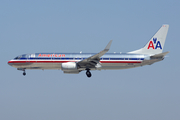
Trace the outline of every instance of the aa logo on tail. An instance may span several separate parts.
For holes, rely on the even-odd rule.
[[[156,48],[162,49],[160,41],[157,41],[157,38],[153,38],[153,41],[150,41],[147,49],[153,48],[151,49],[158,49]]]

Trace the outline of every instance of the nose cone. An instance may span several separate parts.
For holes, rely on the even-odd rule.
[[[9,62],[8,60],[8,65],[12,66],[12,64],[13,64],[11,60]]]

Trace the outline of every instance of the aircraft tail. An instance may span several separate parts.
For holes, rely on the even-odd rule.
[[[170,25],[163,25],[158,31],[150,40],[144,47],[138,50],[132,51],[128,53],[139,54],[146,54],[151,55],[158,54],[162,53],[166,38],[169,26]]]

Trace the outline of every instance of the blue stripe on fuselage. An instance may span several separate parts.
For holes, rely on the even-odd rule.
[[[51,57],[49,58],[40,57],[36,58],[21,58],[18,60],[77,60],[88,59],[86,58],[65,58],[67,57],[63,58],[57,58]],[[144,58],[101,58],[101,60],[144,60]]]

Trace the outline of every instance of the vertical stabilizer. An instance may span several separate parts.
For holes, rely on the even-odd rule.
[[[169,26],[170,25],[163,25],[158,31],[150,40],[144,47],[138,50],[130,52],[128,53],[139,54],[148,54],[152,55],[154,54],[158,54],[162,53],[164,46],[168,30]]]

